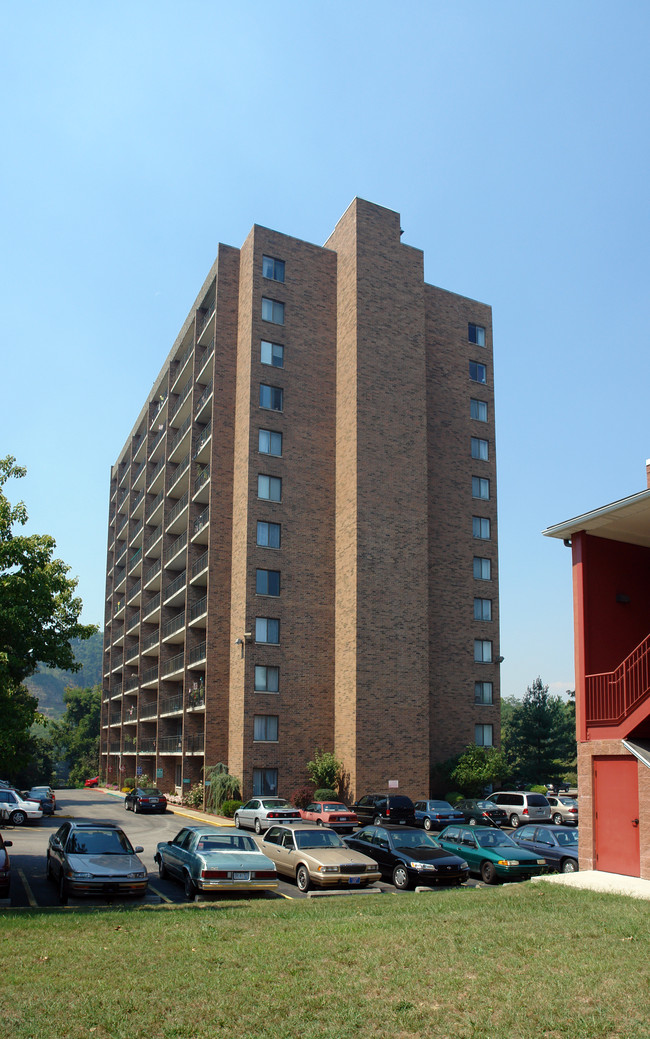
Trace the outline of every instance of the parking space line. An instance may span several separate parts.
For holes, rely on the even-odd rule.
[[[19,867],[17,871],[20,877],[26,892],[29,903],[32,908],[38,907],[38,904],[32,892],[24,871]]]
[[[161,898],[164,902],[168,903],[172,903],[174,900],[164,895],[160,890],[156,888],[149,882],[148,888]]]

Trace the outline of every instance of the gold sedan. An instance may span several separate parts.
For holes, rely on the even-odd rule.
[[[295,879],[299,889],[305,893],[312,884],[324,887],[338,885],[364,887],[380,879],[381,874],[375,861],[362,853],[350,850],[334,830],[306,823],[297,823],[290,825],[272,825],[263,835],[255,838],[260,850],[275,863],[277,872]]]

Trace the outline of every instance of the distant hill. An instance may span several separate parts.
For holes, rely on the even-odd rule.
[[[63,697],[64,690],[69,686],[90,687],[102,683],[103,632],[98,632],[89,639],[84,641],[74,639],[71,644],[77,661],[83,665],[81,670],[77,672],[63,671],[59,669],[42,666],[42,670],[25,680],[24,684],[39,700],[39,711],[48,718],[57,719],[64,715],[65,708]]]

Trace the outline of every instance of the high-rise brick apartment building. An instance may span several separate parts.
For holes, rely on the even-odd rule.
[[[139,768],[166,790],[202,780],[202,768],[222,761],[243,781],[243,794],[291,791],[306,780],[305,767],[317,748],[335,751],[349,774],[350,793],[357,796],[397,779],[402,793],[426,795],[431,766],[470,745],[497,742],[499,714],[497,528],[491,310],[485,305],[424,283],[422,252],[401,243],[400,215],[356,198],[322,248],[255,225],[240,250],[223,245],[111,473],[101,767],[110,780]]]

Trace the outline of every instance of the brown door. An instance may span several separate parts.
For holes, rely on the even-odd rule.
[[[632,757],[594,758],[594,825],[596,870],[638,877],[640,873],[638,774],[638,762]]]

